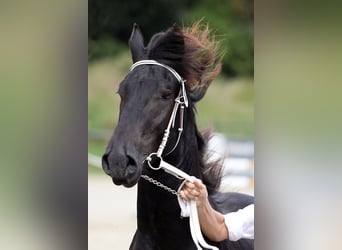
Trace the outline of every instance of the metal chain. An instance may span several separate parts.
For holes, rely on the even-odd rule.
[[[175,190],[169,187],[154,179],[146,175],[141,175],[141,177],[155,185],[175,195],[180,195],[178,194],[180,193]]]

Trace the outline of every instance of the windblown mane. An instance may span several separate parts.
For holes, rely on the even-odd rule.
[[[167,31],[159,33],[153,36],[147,48],[147,54],[149,59],[160,61],[172,67],[187,80],[188,89],[193,95],[195,102],[204,96],[205,92],[211,83],[221,70],[221,63],[223,55],[219,48],[219,42],[215,41],[215,36],[210,34],[210,31],[207,24],[206,26],[199,21],[192,25],[194,26],[180,28],[175,25]]]
[[[203,24],[199,21],[190,27],[185,27],[181,28],[175,25],[165,32],[158,33],[153,36],[146,49],[148,59],[156,60],[173,68],[186,80],[186,86],[193,105],[191,105],[195,112],[195,102],[199,101],[205,94],[211,83],[221,70],[221,63],[223,55],[219,49],[219,43],[215,41],[215,37],[211,35],[208,26]],[[218,163],[204,164],[200,166],[201,169],[203,181],[207,186],[209,194],[216,191],[220,185],[221,173],[221,168]],[[209,133],[205,133],[204,137],[197,131],[198,150],[202,158],[202,163],[205,156],[206,146],[209,139]]]

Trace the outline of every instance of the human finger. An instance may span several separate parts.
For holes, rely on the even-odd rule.
[[[192,196],[189,190],[185,189],[186,190],[182,190],[181,193],[181,197],[185,200],[191,200],[192,198]]]
[[[199,195],[195,195],[192,190],[182,190],[181,192],[181,196],[183,199],[188,201],[189,200],[197,200],[198,196]]]
[[[194,187],[196,186],[192,183],[188,181],[185,183],[185,186],[190,189],[196,188]]]
[[[186,196],[184,191],[182,191],[184,190],[180,191],[180,195],[182,199],[187,201],[188,199],[188,197]]]
[[[196,197],[200,195],[200,191],[196,188],[194,188],[189,191],[189,192],[192,196],[196,196]]]
[[[193,186],[200,190],[202,190],[206,187],[205,186],[202,182],[202,181],[198,179],[197,178],[193,184]]]

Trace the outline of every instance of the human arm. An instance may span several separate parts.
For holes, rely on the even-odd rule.
[[[237,211],[226,214],[222,214],[212,208],[208,200],[208,195],[206,187],[199,179],[196,179],[194,183],[186,182],[182,188],[180,195],[185,200],[195,200],[197,207],[200,225],[203,233],[212,241],[221,241],[225,239],[228,239],[232,241],[236,241],[242,238],[249,239],[254,239],[254,204],[249,205],[244,208]]]
[[[199,179],[196,179],[194,183],[186,182],[180,193],[181,197],[185,200],[195,200],[196,202],[198,213],[199,218],[200,226],[203,232],[210,240],[215,241],[221,241],[228,238],[228,231],[225,223],[225,219],[223,215],[212,208],[208,200],[208,195],[206,187]]]

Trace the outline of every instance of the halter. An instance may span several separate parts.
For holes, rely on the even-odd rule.
[[[181,89],[183,95],[185,106],[188,107],[188,99],[186,94],[185,85],[186,80],[185,80],[172,68],[168,66],[157,62],[158,61],[152,60],[140,60],[135,63],[130,67],[130,71],[131,71],[138,66],[143,65],[157,65],[165,68],[175,76],[175,77],[181,85],[182,88]]]
[[[157,152],[151,153],[145,160],[150,168],[154,170],[162,169],[166,172],[180,179],[185,179],[177,191],[174,190],[161,183],[146,175],[142,175],[141,177],[150,182],[177,196],[181,211],[181,217],[189,217],[190,230],[192,238],[198,250],[202,250],[201,246],[208,249],[217,250],[219,249],[217,247],[208,245],[203,238],[200,228],[198,217],[196,202],[192,200],[190,201],[185,201],[179,197],[179,192],[186,181],[194,182],[196,177],[191,176],[179,169],[164,161],[163,162],[162,155],[169,137],[171,126],[174,127],[177,112],[180,106],[180,124],[178,130],[178,137],[175,146],[165,155],[167,155],[174,151],[178,144],[183,131],[184,105],[188,108],[188,100],[185,87],[185,80],[172,68],[166,65],[160,63],[154,60],[140,60],[133,64],[130,69],[130,72],[140,65],[157,65],[163,67],[173,74],[181,86],[172,111],[169,122]]]
[[[130,72],[139,66],[144,65],[157,65],[162,67],[166,69],[173,74],[178,81],[181,86],[179,93],[175,101],[174,107],[167,127],[164,133],[164,135],[161,143],[156,154],[159,157],[161,157],[169,137],[171,126],[174,127],[177,113],[179,106],[180,108],[180,122],[178,130],[178,138],[175,145],[166,155],[167,155],[174,151],[178,144],[180,140],[181,135],[183,131],[184,106],[188,108],[188,100],[186,92],[185,85],[186,80],[185,80],[172,68],[166,65],[159,63],[154,60],[141,60],[133,64],[130,69]]]

